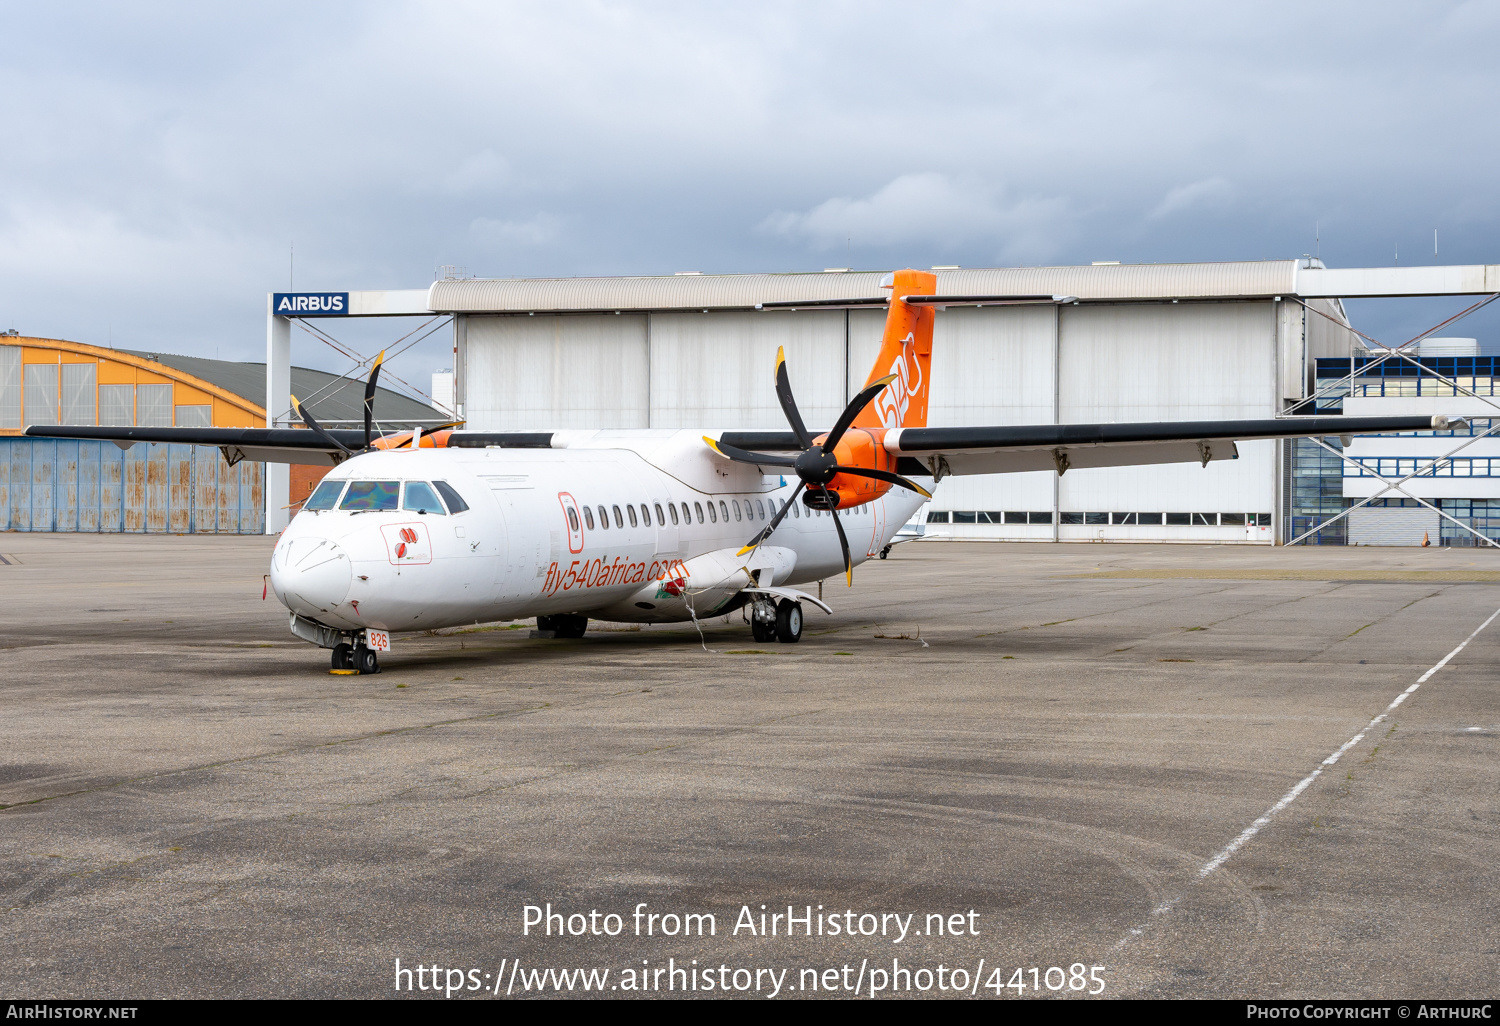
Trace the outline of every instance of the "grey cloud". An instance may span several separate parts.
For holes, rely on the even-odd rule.
[[[1268,258],[1312,252],[1318,222],[1324,259],[1343,266],[1389,262],[1395,243],[1414,260],[1441,228],[1444,262],[1494,262],[1499,201],[1489,181],[1497,144],[1485,131],[1500,76],[1487,50],[1500,22],[1497,3],[1258,5],[957,3],[923,9],[880,3],[722,5],[603,3],[351,5],[12,5],[0,10],[8,64],[0,124],[10,156],[0,167],[0,320],[32,332],[149,348],[258,358],[263,348],[264,293],[287,283],[287,246],[296,240],[299,287],[419,287],[445,262],[491,276],[817,268],[842,249],[856,266]],[[410,357],[447,362],[441,346]],[[1373,310],[1374,329],[1400,317]],[[385,328],[347,325],[352,338]]]

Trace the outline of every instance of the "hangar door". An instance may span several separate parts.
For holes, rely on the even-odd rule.
[[[648,374],[647,319],[643,314],[577,315],[498,316],[472,315],[467,317],[465,379],[467,427],[473,430],[536,430],[574,428],[639,428],[648,426]]]
[[[786,429],[787,423],[776,397],[773,385],[777,347],[784,347],[792,389],[807,427],[815,431],[829,429],[846,403],[846,317],[844,311],[778,312],[737,311],[706,313],[692,312],[653,314],[650,321],[652,427],[670,428]]]

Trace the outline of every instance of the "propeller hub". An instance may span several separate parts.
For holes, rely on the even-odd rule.
[[[836,457],[830,453],[824,453],[818,446],[800,453],[795,459],[794,468],[799,477],[810,486],[825,485],[833,479],[837,472],[836,468],[838,464]]]

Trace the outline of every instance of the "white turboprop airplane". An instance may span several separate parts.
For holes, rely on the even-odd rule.
[[[880,554],[930,493],[908,477],[991,473],[1233,459],[1237,440],[1447,429],[1462,423],[1441,417],[1356,418],[1335,416],[1233,421],[935,428],[926,427],[934,309],[950,305],[1054,303],[1054,296],[938,296],[931,273],[904,269],[885,278],[891,293],[881,349],[867,383],[826,434],[815,436],[803,425],[780,353],[775,371],[776,390],[791,432],[628,430],[523,433],[444,430],[372,437],[372,406],[380,360],[367,381],[364,432],[326,430],[301,406],[305,429],[31,427],[33,436],[215,445],[227,459],[334,465],[280,537],[272,555],[270,582],[297,636],[332,651],[333,669],[378,672],[377,652],[390,650],[390,633],[530,617],[559,638],[581,638],[589,620],[681,623],[747,607],[756,641],[801,639],[804,603],[832,612],[819,598],[799,590]]]

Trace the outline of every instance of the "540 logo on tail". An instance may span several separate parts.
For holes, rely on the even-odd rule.
[[[902,344],[901,352],[889,369],[889,373],[897,377],[875,400],[876,409],[881,422],[886,428],[893,429],[902,427],[909,407],[913,397],[922,385],[922,373],[920,363],[916,357],[914,334],[908,333]]]

